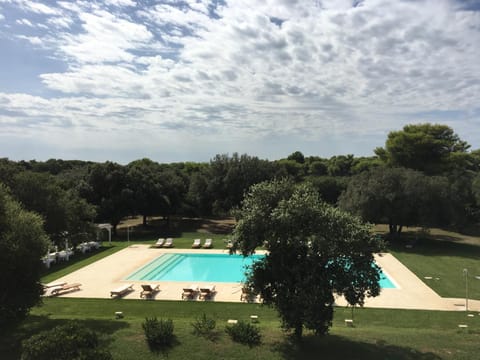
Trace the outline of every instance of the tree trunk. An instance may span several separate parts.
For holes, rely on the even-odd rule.
[[[391,223],[389,225],[389,233],[390,237],[397,239],[398,237],[402,231],[403,226],[401,225],[399,225]]]
[[[143,226],[146,227],[147,225],[147,215],[143,215]]]
[[[299,342],[302,340],[303,326],[303,324],[297,324],[295,327],[294,332],[294,336],[296,341]]]

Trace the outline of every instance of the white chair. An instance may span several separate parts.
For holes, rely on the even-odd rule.
[[[211,248],[212,246],[212,240],[213,239],[209,238],[207,239],[206,239],[204,244],[203,247],[204,248]]]
[[[200,248],[201,246],[201,239],[194,239],[192,246],[192,248]]]

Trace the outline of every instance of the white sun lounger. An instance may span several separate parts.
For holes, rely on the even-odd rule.
[[[197,238],[199,239],[194,239],[194,241],[192,245],[192,248],[200,248],[201,246],[201,239]]]
[[[173,238],[167,238],[165,244],[162,246],[166,248],[166,247],[171,248],[169,247],[173,247]]]
[[[206,239],[204,244],[203,247],[204,248],[211,248],[212,246],[212,240],[213,239],[209,238],[207,239]]]

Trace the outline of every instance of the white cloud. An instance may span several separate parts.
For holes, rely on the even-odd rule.
[[[470,114],[464,119],[449,124],[468,133],[478,119],[478,95],[480,91],[480,16],[478,12],[458,10],[454,2],[445,0],[402,1],[368,0],[353,8],[351,0],[324,1],[253,0],[231,1],[217,7],[215,17],[209,17],[210,2],[190,0],[181,4],[169,0],[159,5],[137,4],[121,0],[108,2],[116,8],[108,10],[102,3],[78,2],[58,2],[64,17],[48,16],[47,23],[57,27],[45,38],[18,36],[33,43],[47,42],[54,56],[65,61],[66,69],[45,72],[39,77],[47,88],[65,94],[54,99],[21,98],[4,94],[10,101],[2,109],[23,114],[24,124],[37,117],[45,120],[38,125],[43,129],[69,127],[85,131],[104,130],[178,133],[188,137],[197,134],[219,138],[235,138],[238,144],[247,144],[247,140],[292,137],[314,142],[320,139],[349,138],[354,129],[357,137],[381,136],[383,142],[387,132],[401,127],[405,122],[422,121],[422,114],[445,111]],[[17,124],[4,115],[3,120],[12,130]],[[122,14],[122,6],[133,7]]]
[[[58,28],[68,28],[73,24],[74,20],[71,18],[64,16],[60,17],[52,17],[47,20],[48,23]]]
[[[1,21],[5,19],[5,16],[4,15],[0,13],[0,21]]]
[[[61,15],[61,11],[53,7],[38,2],[27,0],[17,0],[17,1],[21,7],[25,10],[27,10],[38,14],[49,15]]]
[[[27,19],[17,19],[16,22],[17,24],[29,26],[29,27],[33,27],[33,24]]]
[[[130,0],[105,0],[105,2],[107,5],[111,5],[120,7],[125,6],[136,6],[136,1]]]
[[[144,26],[116,16],[104,10],[88,13],[84,12],[79,14],[84,32],[77,34],[64,34],[59,46],[59,50],[74,61],[81,63],[95,63],[109,61],[132,61],[135,57],[129,50],[141,48],[147,44],[153,37],[150,31]]]
[[[29,36],[21,35],[17,35],[16,37],[27,41],[31,43],[33,45],[42,45],[43,43],[42,39],[36,36]]]

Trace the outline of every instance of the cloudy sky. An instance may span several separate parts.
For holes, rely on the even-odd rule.
[[[0,0],[0,156],[16,160],[60,158],[100,161],[111,160],[123,163],[145,157],[161,162],[190,161],[207,161],[217,154],[238,152],[270,159],[284,158],[297,149],[305,154],[326,157],[343,154],[372,155],[375,147],[384,145],[387,134],[410,123],[429,122],[449,125],[476,150],[480,147],[480,0],[187,0],[183,1],[117,0],[54,1]]]

